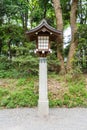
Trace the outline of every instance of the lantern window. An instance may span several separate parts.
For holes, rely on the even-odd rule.
[[[48,49],[49,43],[49,36],[38,36],[38,49]]]

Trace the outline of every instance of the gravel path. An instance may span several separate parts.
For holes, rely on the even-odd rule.
[[[0,110],[0,130],[87,130],[87,109],[85,108],[72,108],[74,109],[60,108],[50,109],[50,112],[49,117],[38,117],[37,110],[37,108],[31,108],[33,109],[27,108],[19,108],[17,109],[10,109]]]

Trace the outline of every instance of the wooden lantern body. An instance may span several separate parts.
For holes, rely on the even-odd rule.
[[[31,30],[26,32],[27,36],[28,37],[30,41],[36,41],[36,48],[35,52],[41,57],[46,57],[48,53],[52,52],[51,51],[51,46],[50,42],[53,41],[57,41],[58,36],[61,35],[61,31],[55,29],[48,24],[44,18],[42,21],[38,26]]]

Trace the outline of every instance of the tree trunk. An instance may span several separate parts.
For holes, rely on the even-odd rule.
[[[11,61],[12,58],[11,49],[11,43],[12,39],[10,39],[8,43],[8,57]]]
[[[23,28],[26,32],[27,29],[28,19],[28,9],[26,12],[21,14],[21,19]]]
[[[0,38],[0,56],[2,52],[2,40]]]
[[[27,30],[28,18],[28,9],[27,12],[25,14],[25,32]]]
[[[69,71],[73,69],[73,60],[76,49],[78,44],[77,33],[77,27],[76,23],[77,15],[78,1],[79,0],[74,0],[72,1],[71,10],[70,19],[71,29],[71,33],[72,37],[70,46],[68,58],[67,63],[67,71]]]
[[[62,11],[60,3],[60,0],[53,0],[53,3],[56,17],[57,29],[63,32],[63,22],[62,15]],[[64,59],[62,54],[63,48],[63,34],[59,36],[57,42],[57,56],[61,64],[61,68],[60,73],[65,73]]]

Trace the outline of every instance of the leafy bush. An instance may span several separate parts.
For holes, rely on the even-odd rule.
[[[6,89],[4,89],[0,88],[0,97],[4,96],[9,94],[9,91]]]
[[[49,55],[47,61],[48,59],[48,72],[51,73],[55,73],[53,72],[58,73],[60,70],[60,64],[59,60],[58,60],[56,55],[54,50],[52,53],[52,54]]]
[[[25,88],[25,89],[19,92],[14,92],[10,94],[7,98],[7,99],[4,98],[1,103],[3,105],[1,106],[6,106],[7,108],[20,107],[32,107],[37,105],[37,100],[38,96],[33,93],[35,92],[31,91],[30,90],[29,88]]]
[[[5,81],[5,88],[3,84],[2,85],[0,89],[0,107],[12,108],[19,107],[30,107],[37,106],[38,96],[38,86],[36,86],[36,83],[38,79],[35,76],[33,77],[30,76],[30,77],[16,79],[12,79],[8,80],[9,79],[4,79]],[[54,93],[56,92],[56,90],[52,92],[52,91],[53,90],[49,91],[49,103],[50,107],[87,107],[87,91],[86,84],[84,78],[85,77],[79,76],[79,78],[73,80],[73,79],[72,75],[68,74],[70,75],[59,76],[55,75],[51,77],[51,80],[54,79],[59,81],[63,86],[58,86],[58,90],[57,88],[58,93]],[[6,86],[6,82],[8,83]]]
[[[28,55],[30,56],[20,56],[17,58],[15,58],[13,62],[16,64],[16,67],[19,72],[22,72],[20,73],[24,76],[25,74],[25,76],[30,75],[34,75],[32,74],[37,75],[38,73],[38,67],[39,69],[38,64],[38,59],[37,58],[32,56],[33,55]]]
[[[68,107],[84,106],[87,106],[87,102],[85,102],[87,98],[87,91],[85,85],[86,85],[84,80],[83,79],[81,80],[77,81],[79,80],[72,81],[70,82],[69,80],[68,85],[68,92],[66,93],[64,93],[63,98],[63,104]]]
[[[5,78],[14,77],[12,78],[25,77],[31,75],[38,75],[38,67],[39,69],[38,64],[38,59],[37,58],[30,55],[31,56],[21,56],[17,58],[15,58],[15,59],[11,61],[8,59],[6,58],[8,57],[0,57],[0,78]]]
[[[78,44],[79,42],[78,47],[76,51],[76,53],[74,59],[74,64],[75,68],[77,66],[79,66],[79,68],[80,68],[82,72],[86,72],[87,74],[87,34],[86,36],[87,32],[87,25],[85,24],[83,24],[79,26],[78,29]]]
[[[12,78],[26,77],[32,75],[38,75],[39,67],[39,61],[37,57],[33,54],[27,54],[23,55],[20,55],[11,60],[10,61],[7,57],[3,56],[0,57],[0,78],[7,78],[14,77]],[[60,69],[60,65],[58,59],[57,61],[56,56],[53,51],[53,54],[48,56],[48,70],[50,73],[53,72],[58,73]]]
[[[62,107],[63,105],[63,103],[61,99],[55,99],[57,100],[53,99],[55,100],[50,100],[49,102],[49,106],[52,107]]]
[[[22,107],[33,107],[37,105],[38,94],[36,92],[34,86],[34,82],[32,81],[28,81],[25,79],[19,79],[17,85],[15,89],[15,91],[10,91],[10,89],[3,89],[5,88],[0,89],[0,106],[3,107],[9,108]]]
[[[64,76],[58,75],[59,76],[55,75],[53,77],[53,74],[51,78],[58,80],[58,82],[62,84],[62,87],[59,88],[58,93],[50,92],[49,93],[50,107],[70,107],[68,108],[73,107],[87,107],[87,91],[85,79],[83,75],[81,74],[80,73],[78,77],[77,73],[76,75],[72,73],[68,73],[70,74],[62,75]]]

